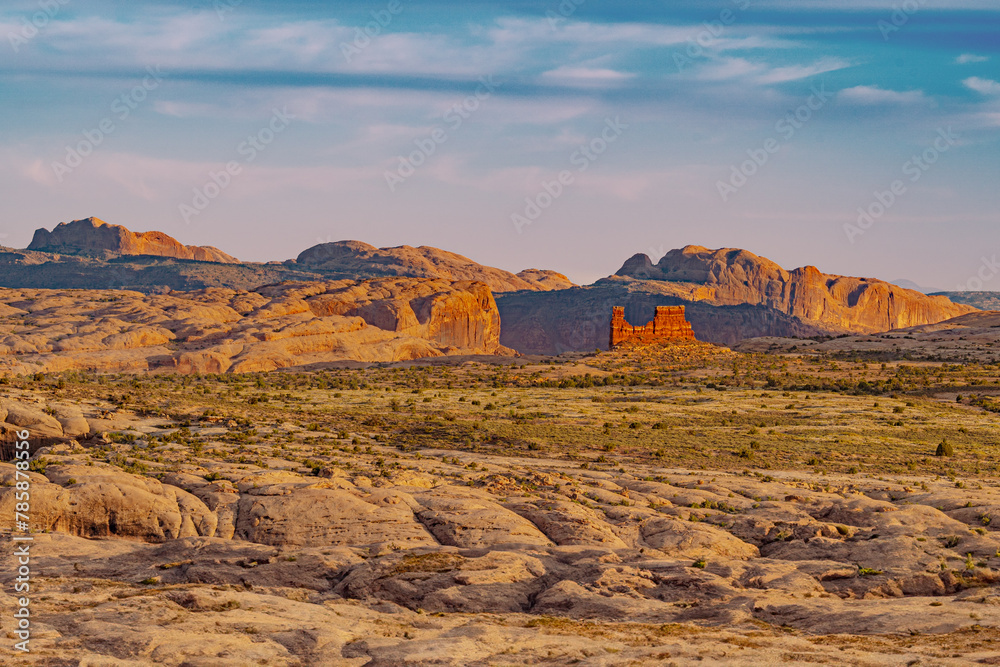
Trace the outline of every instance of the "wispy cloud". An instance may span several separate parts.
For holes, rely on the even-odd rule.
[[[963,83],[966,87],[981,94],[989,96],[1000,96],[1000,82],[988,79],[977,77],[971,77],[964,80]]]
[[[958,57],[955,62],[958,64],[979,63],[990,61],[988,57],[974,54],[967,53],[959,56]]]
[[[808,78],[819,74],[848,68],[852,64],[845,60],[834,58],[827,58],[810,65],[796,65],[772,68],[767,72],[757,77],[758,81],[763,84],[780,83]]]
[[[697,70],[694,78],[704,81],[721,81],[739,79],[751,84],[764,85],[777,84],[804,79],[824,73],[850,67],[851,63],[845,60],[834,58],[826,58],[809,65],[771,66],[762,62],[754,62],[741,58],[721,58],[710,62]]]
[[[857,86],[840,91],[837,99],[851,104],[862,105],[905,105],[925,103],[928,99],[922,90],[897,91],[884,89],[874,86]]]
[[[543,73],[542,78],[559,81],[603,83],[612,83],[624,81],[633,78],[634,74],[606,68],[596,68],[563,66]]]

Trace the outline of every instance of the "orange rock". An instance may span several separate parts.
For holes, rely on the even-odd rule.
[[[70,254],[93,254],[110,253],[114,255],[149,255],[221,263],[239,263],[239,260],[213,247],[185,246],[166,234],[154,231],[141,233],[134,233],[124,227],[107,223],[99,219],[93,217],[57,225],[51,232],[44,229],[37,229],[28,250]]]
[[[495,354],[505,351],[499,344],[500,317],[491,291],[483,283],[399,278],[272,285],[250,293],[219,289],[152,295],[126,291],[46,290],[0,289],[0,303],[28,315],[22,323],[0,322],[0,372],[20,373],[77,369],[126,372],[167,371],[186,373],[245,373],[343,360],[372,362],[397,361],[453,354]]]
[[[624,307],[614,307],[612,316],[610,338],[610,344],[612,348],[627,342],[646,343],[675,340],[694,340],[695,336],[690,323],[685,319],[685,306],[657,306],[653,320],[645,325],[637,326],[629,324],[624,318]]]
[[[812,265],[788,271],[772,261],[744,250],[728,248],[713,250],[698,246],[688,246],[682,249],[670,251],[654,266],[645,255],[637,255],[629,259],[616,275],[646,280],[667,281],[699,286],[706,290],[696,298],[718,306],[750,304],[769,307],[810,324],[816,324],[835,331],[866,333],[881,332],[944,321],[977,310],[969,306],[955,304],[945,297],[932,297],[876,279],[847,277],[825,274]]]
[[[317,245],[302,252],[293,264],[305,269],[354,277],[405,276],[442,279],[452,281],[477,281],[485,283],[493,292],[519,291],[523,290],[542,291],[563,289],[574,285],[567,277],[556,272],[531,269],[515,274],[496,268],[479,264],[459,254],[428,246],[380,248],[358,241],[341,241]]]

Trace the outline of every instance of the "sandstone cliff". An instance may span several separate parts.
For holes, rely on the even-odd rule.
[[[236,373],[263,371],[341,360],[392,361],[456,354],[496,354],[499,350],[500,319],[490,288],[482,283],[400,279],[280,284],[251,291],[215,289],[150,296],[127,291],[0,290],[0,372],[28,373],[77,369],[132,372],[158,371]]]
[[[590,351],[609,348],[608,334],[613,306],[624,306],[628,322],[646,322],[654,318],[656,306],[686,306],[686,315],[698,340],[730,346],[748,338],[763,336],[810,337],[826,331],[768,306],[743,304],[728,306],[716,306],[704,301],[691,301],[691,293],[699,293],[700,287],[692,284],[677,284],[660,281],[644,281],[616,277],[601,280],[593,285],[550,292],[524,292],[495,295],[502,321],[501,344],[527,354],[558,354],[569,351]]]
[[[293,264],[298,268],[319,272],[332,276],[366,277],[401,276],[450,280],[475,280],[487,284],[493,292],[503,292],[524,290],[545,291],[573,286],[566,276],[555,272],[531,269],[515,274],[497,268],[481,265],[462,255],[426,246],[416,248],[408,246],[380,248],[358,241],[341,241],[317,245],[301,253]]]
[[[60,223],[50,232],[45,229],[37,229],[28,249],[55,253],[93,255],[111,254],[120,256],[141,255],[159,256],[208,262],[227,263],[239,263],[239,260],[213,247],[185,246],[166,234],[156,231],[136,233],[118,225],[110,224],[92,217],[67,223]]]
[[[629,259],[616,275],[640,279],[690,283],[702,286],[707,292],[698,297],[715,305],[749,304],[766,306],[820,327],[862,333],[880,332],[938,322],[975,311],[973,307],[956,304],[944,297],[932,297],[876,279],[846,277],[821,273],[816,267],[810,266],[788,271],[771,261],[744,250],[728,249],[711,250],[698,246],[689,246],[668,253],[654,266],[646,255],[637,255]]]

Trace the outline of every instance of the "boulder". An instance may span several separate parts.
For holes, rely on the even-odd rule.
[[[400,500],[373,505],[345,491],[337,489],[304,488],[292,489],[278,485],[251,490],[240,498],[235,533],[237,538],[264,544],[296,546],[361,546],[385,543],[407,548],[438,544],[435,540],[416,519],[408,505]]]
[[[42,410],[10,399],[0,399],[0,407],[6,411],[4,422],[28,430],[33,438],[56,438],[63,437],[64,433],[63,428],[59,421]]]

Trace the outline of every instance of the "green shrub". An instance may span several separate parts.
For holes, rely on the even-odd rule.
[[[937,447],[935,454],[935,456],[941,457],[945,456],[950,457],[954,455],[954,450],[952,445],[945,440],[943,440]]]

